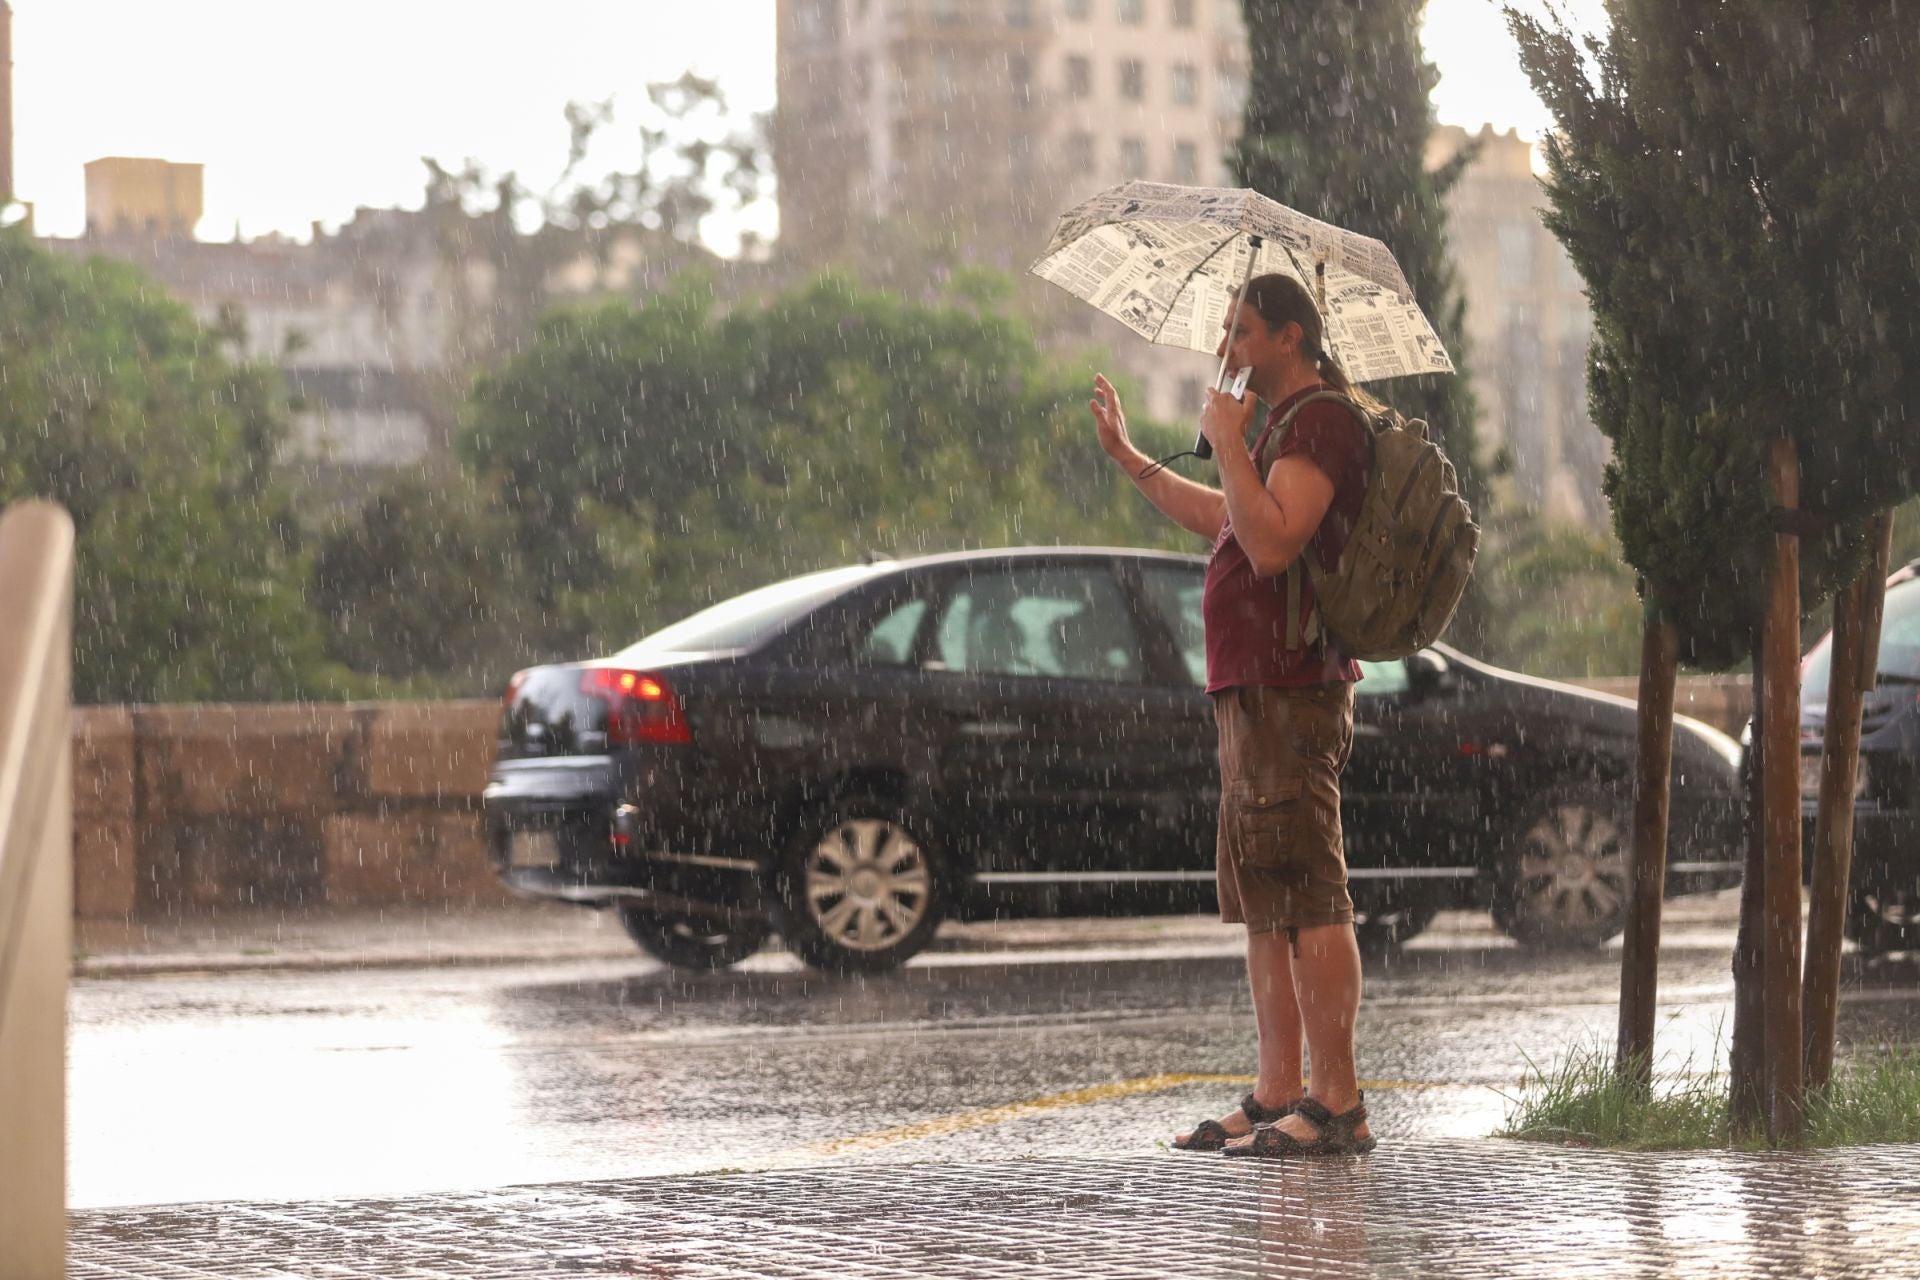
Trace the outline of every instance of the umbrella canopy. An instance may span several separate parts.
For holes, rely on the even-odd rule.
[[[1453,372],[1453,365],[1386,244],[1311,218],[1248,189],[1202,188],[1133,181],[1104,191],[1064,214],[1045,253],[1029,270],[1122,322],[1154,343],[1207,352],[1215,350],[1238,287],[1251,275],[1278,272],[1296,277],[1320,300],[1325,344],[1353,381],[1364,382],[1406,375]]]

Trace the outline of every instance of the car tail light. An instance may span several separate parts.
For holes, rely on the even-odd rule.
[[[657,674],[613,668],[589,668],[582,670],[580,687],[583,694],[605,701],[607,708],[606,736],[610,747],[650,744],[690,744],[692,738],[680,704],[668,683]]]
[[[503,694],[503,710],[510,712],[520,689],[521,689],[530,673],[530,669],[524,669],[514,673],[510,679]]]

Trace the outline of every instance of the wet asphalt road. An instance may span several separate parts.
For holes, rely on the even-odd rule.
[[[943,950],[883,979],[829,979],[771,952],[732,972],[688,978],[641,959],[494,967],[80,980],[73,990],[70,1064],[70,1202],[74,1208],[233,1198],[353,1197],[663,1173],[832,1163],[1116,1154],[1146,1150],[1197,1119],[1232,1108],[1251,1069],[1254,1031],[1231,938],[1167,943],[1142,921],[1136,939],[1107,926],[1090,946],[1070,929],[1017,951]],[[1551,1062],[1571,1044],[1613,1040],[1619,952],[1548,958],[1520,952],[1466,915],[1451,917],[1391,962],[1370,961],[1360,1060],[1380,1136],[1477,1137],[1497,1129],[1528,1060]],[[1663,955],[1661,1053],[1668,1066],[1708,1066],[1729,1027],[1731,919],[1705,918],[1670,927]],[[1901,962],[1850,971],[1841,1035],[1852,1044],[1920,1040],[1920,968]]]

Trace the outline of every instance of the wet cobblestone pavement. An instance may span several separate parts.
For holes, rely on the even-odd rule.
[[[1626,1155],[1484,1140],[1398,1143],[1362,1159],[1284,1164],[1171,1154],[950,1164],[864,1164],[568,1184],[371,1200],[201,1204],[74,1213],[69,1276],[85,1278],[448,1277],[926,1277],[1655,1276],[1911,1276],[1920,1265],[1920,1148],[1886,1146],[1839,1153]]]

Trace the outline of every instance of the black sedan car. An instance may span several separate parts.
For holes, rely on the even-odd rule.
[[[506,884],[525,894],[616,909],[638,943],[669,963],[714,968],[750,955],[775,930],[809,964],[849,972],[893,967],[924,947],[943,917],[1201,910],[1212,906],[1217,779],[1211,706],[1203,691],[1202,557],[1131,550],[1054,548],[983,551],[853,566],[791,579],[718,604],[605,659],[520,671],[506,690],[498,756],[485,797],[493,857]],[[1363,943],[1386,945],[1416,933],[1443,906],[1484,905],[1514,938],[1538,946],[1595,946],[1624,926],[1635,721],[1632,703],[1489,667],[1439,644],[1402,662],[1370,665],[1358,689],[1356,743],[1344,780],[1344,831]],[[1709,727],[1683,719],[1675,735],[1671,850],[1675,890],[1724,874],[1737,843],[1737,745]]]
[[[1864,696],[1853,824],[1854,847],[1846,932],[1866,954],[1920,948],[1920,559],[1905,565],[1888,580],[1880,642],[1876,689]],[[1802,664],[1802,838],[1810,858],[1817,813],[1822,750],[1825,732],[1832,639],[1831,633],[1810,650]]]

